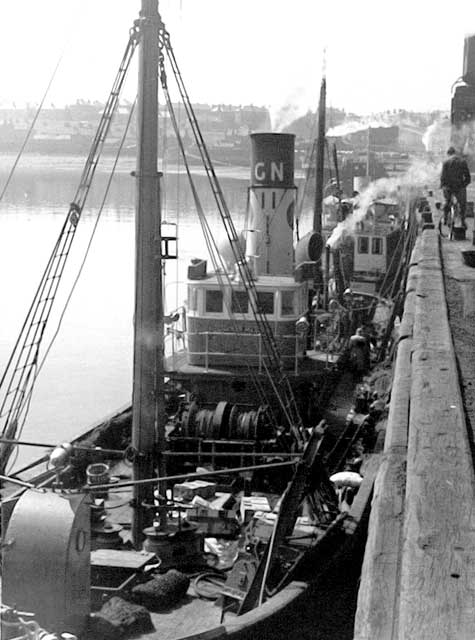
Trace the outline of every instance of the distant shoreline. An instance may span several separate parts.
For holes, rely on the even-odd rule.
[[[82,171],[86,160],[86,155],[65,155],[30,153],[25,152],[19,162],[17,171],[29,171],[33,170],[41,172],[60,171],[78,173]],[[250,175],[249,167],[215,164],[216,173],[221,176],[241,180],[248,180]],[[120,157],[115,173],[128,174],[135,170],[135,157],[129,156]],[[0,173],[5,174],[10,170],[16,160],[16,155],[12,153],[0,153]],[[116,156],[108,155],[103,155],[98,166],[98,171],[105,172],[111,170]],[[186,173],[183,165],[166,163],[166,171],[170,173]],[[200,165],[191,165],[191,173],[198,175],[205,175],[205,169]],[[158,170],[163,170],[161,163]]]
[[[80,173],[83,169],[86,158],[78,155],[64,155],[32,153],[25,152],[19,162],[17,171],[22,172],[28,171],[49,172],[54,171],[61,172]],[[215,171],[220,177],[232,179],[250,181],[250,167],[231,165],[225,165],[215,162]],[[129,156],[120,157],[115,173],[128,174],[135,170],[135,157]],[[12,153],[0,153],[0,174],[8,174],[15,161],[16,155]],[[111,170],[116,156],[108,155],[103,155],[98,166],[98,171],[103,173]],[[167,163],[165,172],[185,174],[184,166]],[[205,169],[199,163],[190,167],[192,175],[206,175]],[[304,177],[304,172],[300,170],[295,170],[295,180]],[[159,163],[159,171],[164,169]]]

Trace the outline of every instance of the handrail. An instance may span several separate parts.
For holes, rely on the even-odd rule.
[[[187,331],[188,345],[186,350],[188,354],[193,356],[204,357],[205,361],[204,369],[209,370],[210,366],[210,357],[225,357],[230,360],[242,359],[245,354],[247,359],[257,359],[258,371],[262,374],[264,361],[268,360],[268,355],[263,348],[263,338],[261,334],[252,332],[241,332],[233,333],[222,331],[205,331],[193,332]],[[209,338],[212,336],[218,336],[227,337],[231,335],[241,338],[257,339],[257,352],[248,354],[227,352],[212,350],[209,349]],[[280,334],[276,336],[276,340],[280,342],[294,342],[295,344],[292,354],[281,354],[282,361],[288,361],[292,358],[295,375],[299,370],[299,362],[305,357],[304,350],[299,350],[299,346],[307,339],[296,334]],[[189,340],[190,336],[201,336],[205,338],[205,349],[202,351],[191,350],[189,347]]]

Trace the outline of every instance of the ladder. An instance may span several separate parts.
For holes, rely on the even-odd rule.
[[[80,219],[94,176],[111,122],[119,102],[119,98],[132,57],[138,42],[138,27],[134,26],[130,31],[128,43],[101,118],[86,161],[76,193],[47,264],[20,332],[0,382],[0,389],[3,393],[0,409],[1,435],[13,438],[21,429],[27,414],[30,400],[38,370],[40,348],[42,341]],[[13,447],[5,447],[0,452],[0,473],[3,474]]]
[[[284,372],[281,359],[272,329],[260,305],[252,273],[247,262],[219,182],[184,83],[176,60],[170,40],[170,35],[161,20],[159,31],[159,45],[161,52],[165,51],[174,75],[177,85],[199,152],[226,232],[241,279],[248,291],[249,301],[257,326],[262,337],[269,365],[265,365],[282,409],[289,423],[290,428],[298,444],[302,445],[304,441],[303,425],[293,391],[288,378]],[[163,54],[160,54],[160,75],[163,88],[167,92]]]

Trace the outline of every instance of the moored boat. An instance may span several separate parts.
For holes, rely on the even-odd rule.
[[[91,175],[117,101],[116,82],[85,170],[84,179],[70,209],[12,361],[13,377],[8,377],[2,414],[6,416],[2,440],[2,526],[3,546],[2,585],[3,619],[20,638],[30,630],[21,611],[32,612],[42,627],[96,638],[132,632],[151,637],[251,637],[303,597],[336,557],[351,545],[369,499],[376,461],[360,464],[374,444],[374,424],[353,418],[342,440],[326,431],[323,415],[329,397],[336,393],[352,348],[367,355],[344,380],[348,410],[352,404],[354,386],[371,366],[370,336],[349,341],[360,325],[372,323],[375,305],[361,302],[352,294],[348,303],[336,276],[338,261],[333,259],[335,288],[333,297],[321,230],[317,229],[295,246],[294,231],[293,136],[270,133],[254,135],[248,222],[240,234],[235,229],[193,113],[189,114],[229,241],[230,261],[209,242],[213,272],[202,259],[190,264],[186,310],[164,314],[162,300],[162,263],[173,257],[174,237],[161,235],[156,139],[158,75],[163,79],[164,56],[178,70],[168,34],[158,13],[156,0],[143,0],[141,17],[134,27],[124,60],[128,61],[136,47],[140,47],[139,131],[147,132],[138,142],[137,189],[137,255],[133,408],[120,412],[72,442],[57,446],[48,457],[14,473],[7,473],[12,447],[22,445],[17,430],[27,411],[41,339],[67,253],[80,219]],[[373,389],[368,387],[357,413],[370,416]],[[175,340],[165,359],[164,334]],[[384,409],[385,389],[379,392],[383,406],[371,409],[373,417]],[[353,474],[332,482],[329,472]],[[188,109],[190,104],[178,73],[178,83]]]

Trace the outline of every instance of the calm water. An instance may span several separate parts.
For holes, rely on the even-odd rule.
[[[61,325],[61,330],[38,379],[23,437],[53,443],[70,438],[131,399],[134,238],[134,183],[130,175],[131,161],[126,161],[115,178],[85,266]],[[24,158],[0,206],[0,284],[2,319],[0,338],[0,371],[4,368],[48,258],[64,221],[68,206],[75,194],[82,165],[81,159],[30,156]],[[163,218],[178,223],[180,261],[170,261],[167,265],[167,300],[171,309],[183,302],[185,292],[174,284],[183,278],[189,259],[196,256],[207,257],[193,208],[191,196],[185,177],[174,175],[167,176]],[[105,170],[100,172],[77,231],[71,255],[64,276],[56,311],[52,316],[42,353],[50,340],[81,262],[101,204],[108,174]],[[236,170],[221,180],[230,209],[238,225],[246,205],[247,170]],[[220,224],[203,176],[195,176],[212,227],[218,230]],[[0,186],[4,182],[14,158],[0,157]],[[40,451],[23,447],[18,458],[22,462],[37,456]]]
[[[84,268],[61,324],[61,328],[38,379],[22,438],[51,443],[67,440],[81,432],[88,426],[130,401],[131,393],[134,244],[134,182],[129,172],[134,168],[132,160],[124,160],[115,177]],[[0,337],[0,371],[3,371],[48,258],[62,226],[69,204],[73,200],[82,167],[80,158],[51,158],[25,155],[0,206],[0,286],[2,317]],[[177,223],[179,260],[166,263],[166,295],[169,311],[182,304],[185,296],[183,281],[191,257],[208,257],[185,175],[173,173],[163,180],[163,218]],[[59,322],[61,312],[82,260],[93,229],[109,175],[106,166],[98,174],[78,228],[57,301],[42,348],[43,355]],[[228,169],[219,178],[237,228],[241,228],[246,204],[249,171],[245,169]],[[195,179],[211,227],[224,242],[220,220],[204,176],[196,174]],[[13,157],[1,156],[0,161],[0,185],[3,185],[13,161]],[[23,463],[37,456],[42,451],[22,446],[18,460]]]

